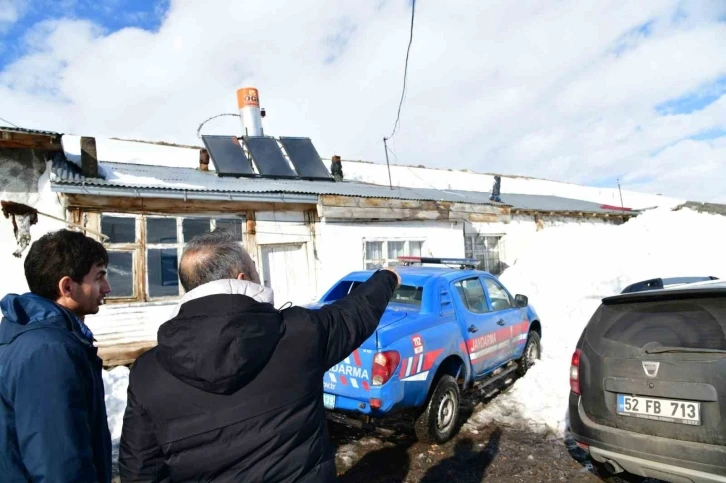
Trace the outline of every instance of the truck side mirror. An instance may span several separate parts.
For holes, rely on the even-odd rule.
[[[527,307],[528,305],[528,297],[524,295],[518,294],[515,297],[515,302],[517,307],[522,308]]]

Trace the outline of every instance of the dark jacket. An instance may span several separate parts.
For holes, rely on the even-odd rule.
[[[9,294],[0,301],[3,317],[0,326],[0,473],[2,482],[86,483],[111,481],[111,441],[107,423],[101,361],[98,357],[90,330],[68,310],[45,298],[32,294],[17,295]]]
[[[122,482],[160,481],[229,482],[336,482],[335,460],[329,442],[323,399],[323,376],[325,371],[345,358],[373,334],[395,288],[396,276],[388,271],[379,271],[347,297],[318,310],[293,307],[279,312],[270,303],[261,303],[248,296],[226,293],[209,295],[182,303],[177,316],[161,326],[158,335],[159,345],[139,358],[131,370],[127,405],[121,440],[119,466]]]

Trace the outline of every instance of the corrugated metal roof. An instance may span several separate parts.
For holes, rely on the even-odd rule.
[[[85,178],[80,167],[73,163],[66,160],[63,154],[59,153],[56,153],[52,160],[51,171],[51,181],[66,181],[70,183],[74,183],[83,184],[86,180],[90,180],[90,178]]]
[[[4,126],[0,126],[0,131],[4,131],[22,133],[44,135],[59,136],[62,134],[55,132],[48,131],[29,129],[16,127]]]
[[[63,185],[76,185],[93,186],[106,189],[162,190],[179,193],[182,198],[184,192],[225,193],[285,193],[315,195],[333,195],[370,198],[455,202],[477,204],[491,204],[488,192],[483,192],[395,187],[391,189],[385,186],[351,182],[336,182],[270,179],[266,178],[241,178],[219,177],[213,172],[204,172],[196,169],[167,167],[121,163],[99,163],[100,168],[105,174],[105,179],[84,177],[77,166],[57,158],[53,163],[51,181],[63,192]],[[504,193],[501,196],[505,206],[510,206],[514,209],[555,212],[620,213],[596,203],[550,196],[514,194]]]

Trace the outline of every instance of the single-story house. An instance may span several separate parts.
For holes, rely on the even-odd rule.
[[[489,185],[476,190],[446,189],[382,185],[348,180],[344,181],[220,176],[208,160],[209,152],[199,147],[76,137],[44,132],[0,128],[0,199],[28,204],[41,212],[38,223],[31,228],[32,239],[64,225],[63,220],[104,242],[110,254],[109,277],[113,291],[99,314],[87,317],[107,365],[127,363],[155,344],[156,331],[184,291],[177,278],[178,261],[185,243],[197,234],[221,228],[231,231],[254,258],[263,283],[275,290],[276,305],[308,303],[321,295],[332,283],[349,272],[397,263],[398,256],[474,257],[481,260],[481,268],[498,274],[517,259],[539,230],[565,223],[621,223],[639,212],[594,202],[548,195],[509,193],[503,186],[502,203],[490,202]],[[11,255],[17,246],[10,223],[0,230],[3,264],[12,276],[3,278],[3,293],[23,291],[22,260]]]

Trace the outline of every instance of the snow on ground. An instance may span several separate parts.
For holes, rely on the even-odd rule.
[[[663,209],[645,213],[620,226],[596,225],[563,226],[544,230],[538,234],[529,251],[501,276],[501,280],[510,290],[527,295],[541,319],[543,327],[543,357],[523,379],[518,380],[509,392],[495,399],[472,417],[464,429],[470,430],[494,421],[540,432],[561,435],[565,432],[571,356],[583,329],[598,306],[601,298],[618,293],[631,283],[650,278],[676,276],[714,276],[726,279],[726,258],[721,255],[726,234],[726,217],[683,210],[674,212]]]
[[[129,377],[129,369],[124,366],[119,366],[109,371],[103,371],[103,376],[105,395],[105,401],[107,413],[107,418],[112,440],[112,450],[114,460],[118,458],[119,441],[121,434],[123,419],[127,401],[127,389]]]

